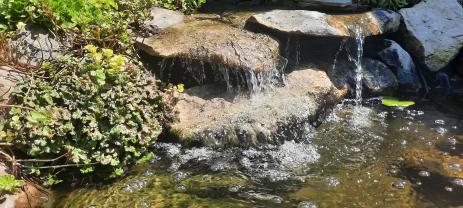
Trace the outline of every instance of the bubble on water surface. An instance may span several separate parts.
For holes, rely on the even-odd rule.
[[[422,170],[424,171],[419,171],[418,175],[422,177],[429,177],[430,175],[431,174],[427,171]]]
[[[280,196],[277,196],[273,197],[271,201],[274,203],[279,204],[281,204],[283,202],[283,198],[279,197]]]
[[[303,201],[299,203],[297,207],[298,208],[317,208],[316,204],[313,202],[305,201]]]
[[[148,181],[146,180],[140,180],[136,179],[138,180],[133,180],[126,183],[122,189],[125,192],[132,193],[140,190],[146,187],[148,183]]]
[[[143,174],[143,176],[147,176],[147,177],[155,175],[154,174],[152,170],[146,170]]]
[[[175,190],[178,192],[184,192],[188,189],[187,188],[184,184],[180,184],[176,186]]]
[[[228,189],[229,192],[235,193],[239,191],[241,187],[240,185],[231,185]]]
[[[449,131],[447,129],[442,127],[438,127],[436,130],[438,134],[443,135]]]
[[[449,192],[453,192],[453,188],[449,186],[447,186],[443,188],[445,189],[445,190]]]
[[[173,177],[176,182],[179,182],[186,178],[189,174],[184,172],[176,172]]]
[[[448,142],[452,145],[456,145],[457,144],[457,140],[453,137],[449,137],[451,138],[448,138]]]
[[[461,178],[457,178],[452,180],[452,184],[459,186],[463,186],[463,179]]]
[[[338,179],[334,177],[329,177],[327,180],[329,186],[336,186],[340,184],[340,183],[339,179]]]
[[[461,170],[461,168],[460,164],[456,163],[450,163],[449,165],[448,163],[448,168],[455,170]]]
[[[441,125],[445,125],[445,121],[440,119],[436,120],[435,119],[435,124]]]
[[[392,186],[398,189],[404,189],[406,186],[407,182],[403,180],[399,180],[397,181],[392,183]]]

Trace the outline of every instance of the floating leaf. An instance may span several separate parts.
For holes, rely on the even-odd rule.
[[[184,84],[179,84],[178,86],[177,84],[177,89],[179,93],[183,93],[184,91]]]
[[[415,104],[415,102],[411,101],[401,101],[396,98],[392,97],[384,97],[381,101],[382,104],[386,106],[393,107],[406,107],[411,106]]]

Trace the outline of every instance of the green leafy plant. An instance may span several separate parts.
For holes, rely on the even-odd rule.
[[[358,2],[363,3],[369,4],[380,7],[388,8],[392,9],[396,9],[396,10],[407,6],[408,4],[407,0],[358,0]]]
[[[17,180],[13,175],[7,174],[6,175],[0,176],[0,193],[13,193],[18,192],[20,187],[21,187],[26,183],[22,180]]]
[[[411,101],[400,101],[399,99],[392,97],[384,97],[381,101],[382,104],[386,106],[393,107],[406,107],[411,106],[415,104],[415,102]]]
[[[45,75],[29,77],[20,82],[12,94],[13,105],[19,105],[10,110],[0,130],[0,141],[12,143],[17,155],[23,154],[35,159],[23,160],[21,165],[32,173],[42,176],[46,176],[46,180],[52,184],[59,180],[54,177],[55,172],[63,168],[78,168],[83,173],[89,173],[98,168],[111,169],[110,177],[116,177],[123,174],[125,167],[136,162],[153,142],[154,143],[161,131],[161,123],[163,118],[162,107],[162,98],[159,92],[155,87],[155,82],[135,64],[122,55],[116,55],[111,49],[102,49],[89,44],[86,48],[87,53],[82,57],[73,57],[65,56],[54,62],[42,65]]]
[[[47,17],[44,15],[45,13],[42,8],[41,0],[0,0],[0,31],[11,30],[17,30],[16,25],[21,22],[29,21],[34,22],[41,24],[49,25],[50,23]]]
[[[158,0],[154,3],[158,6],[159,6],[170,9],[176,10],[180,10],[186,13],[190,13],[193,12],[199,8],[205,3],[206,3],[206,0]]]

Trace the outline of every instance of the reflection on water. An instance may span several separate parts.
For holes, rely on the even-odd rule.
[[[443,207],[463,205],[462,136],[463,123],[460,118],[447,115],[435,110],[432,105],[422,105],[411,108],[393,110],[371,103],[361,107],[355,107],[348,101],[338,105],[324,123],[316,128],[307,127],[305,137],[296,141],[288,141],[279,146],[266,146],[250,148],[236,148],[214,149],[206,147],[185,148],[177,144],[157,143],[152,150],[156,155],[148,164],[134,168],[130,174],[122,180],[110,185],[83,188],[69,192],[61,190],[57,192],[54,203],[49,207],[304,207]]]

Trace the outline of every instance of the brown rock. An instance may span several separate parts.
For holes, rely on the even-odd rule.
[[[289,73],[286,86],[274,89],[270,92],[254,95],[250,98],[237,96],[233,97],[229,94],[223,93],[216,88],[208,86],[197,87],[189,89],[183,94],[178,95],[178,101],[174,108],[176,120],[170,127],[170,132],[178,137],[183,143],[199,142],[205,145],[215,146],[238,145],[243,146],[261,143],[278,143],[285,139],[291,139],[302,133],[304,125],[310,125],[314,122],[330,107],[336,103],[344,96],[345,92],[336,89],[329,79],[325,72],[314,69],[306,69]]]
[[[145,39],[137,39],[137,45],[144,51],[151,55],[162,58],[174,58],[194,60],[225,65],[230,68],[238,70],[249,69],[255,72],[262,72],[274,70],[277,66],[279,61],[279,46],[278,42],[264,35],[259,35],[245,31],[217,22],[206,20],[204,21],[196,21],[171,27],[162,34]]]

